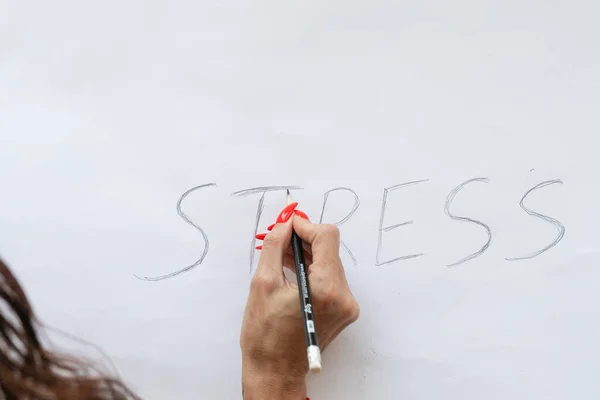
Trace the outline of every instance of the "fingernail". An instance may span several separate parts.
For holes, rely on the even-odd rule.
[[[286,223],[293,214],[293,210],[294,211],[298,204],[298,202],[293,202],[285,207],[280,213],[277,218],[276,224],[277,223]]]
[[[303,218],[307,220],[309,220],[307,214],[300,210],[295,210],[294,213],[297,216]]]
[[[269,225],[267,229],[269,231],[273,231],[271,230],[275,227],[276,223],[272,223],[274,224]]]
[[[255,238],[259,240],[264,240],[267,234],[268,233],[259,233],[261,234],[257,234],[256,233]]]
[[[263,246],[261,244],[260,246],[256,246],[256,250],[262,250]]]

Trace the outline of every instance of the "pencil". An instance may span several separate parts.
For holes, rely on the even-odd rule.
[[[295,264],[301,310],[303,315],[304,329],[306,339],[307,353],[309,368],[312,372],[321,372],[321,354],[318,342],[314,323],[312,306],[309,283],[306,272],[306,268],[302,240],[293,230],[292,235],[291,242]],[[293,202],[289,189],[287,192],[287,205]]]

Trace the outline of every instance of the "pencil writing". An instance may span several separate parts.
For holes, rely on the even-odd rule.
[[[524,204],[524,202],[528,195],[534,191],[555,184],[562,184],[562,180],[548,180],[540,183],[527,191],[521,199],[519,203],[520,207],[528,214],[534,217],[539,218],[555,226],[557,230],[557,235],[553,241],[546,246],[528,255],[519,257],[505,258],[508,261],[514,261],[530,259],[540,255],[558,244],[564,236],[565,232],[565,228],[563,224],[556,219],[536,212],[527,208]]]
[[[327,203],[329,199],[329,195],[333,192],[340,191],[345,191],[351,194],[354,198],[354,204],[352,208],[348,214],[340,220],[333,224],[338,227],[350,219],[350,218],[356,211],[360,205],[360,200],[356,192],[350,188],[344,187],[339,187],[332,189],[325,192],[324,197],[323,204],[319,220],[319,223],[323,223],[323,219]],[[354,266],[357,266],[357,259],[353,253],[343,240],[340,240],[340,245],[344,250],[349,255],[352,260]]]
[[[174,272],[162,275],[151,277],[146,276],[142,277],[134,275],[136,278],[147,281],[158,281],[175,277],[189,271],[198,266],[202,263],[208,252],[209,248],[209,241],[207,235],[202,228],[191,220],[182,210],[182,202],[192,193],[200,189],[207,187],[216,186],[216,183],[205,184],[196,186],[184,192],[177,202],[176,209],[179,216],[187,223],[199,231],[203,238],[204,244],[203,252],[199,258],[191,264]]]
[[[454,220],[462,222],[468,222],[479,225],[485,229],[487,234],[487,242],[477,251],[455,262],[446,266],[451,267],[456,266],[480,256],[487,250],[491,243],[492,235],[490,227],[484,223],[467,217],[453,215],[450,210],[452,202],[458,193],[468,184],[475,182],[489,183],[489,179],[485,178],[474,178],[460,184],[449,193],[446,199],[445,206],[445,213]]]
[[[419,184],[428,181],[428,179],[423,180],[413,181],[395,185],[384,189],[384,192],[382,202],[380,218],[378,234],[378,242],[376,254],[376,265],[379,266],[386,264],[392,263],[396,261],[405,260],[422,256],[424,253],[418,253],[396,257],[392,259],[383,261],[380,260],[380,253],[382,246],[382,237],[384,232],[388,232],[403,226],[414,224],[414,221],[408,221],[384,227],[384,221],[387,204],[388,193],[395,190],[406,187]]]
[[[388,259],[383,259],[384,236],[391,231],[414,224],[413,220],[389,224],[385,223],[389,205],[390,193],[414,187],[429,181],[425,179],[401,183],[384,188],[382,197],[377,230],[377,244],[375,254],[375,266],[383,266],[424,256],[425,252],[414,252],[407,254],[394,256]],[[189,196],[201,189],[217,186],[217,183],[207,183],[192,187],[184,192],[179,198],[176,204],[176,211],[180,218],[187,224],[192,226],[200,235],[203,243],[200,248],[200,255],[196,260],[186,266],[169,273],[153,276],[146,276],[134,275],[137,279],[145,281],[160,281],[176,277],[191,271],[199,266],[205,261],[210,247],[209,238],[204,229],[190,218],[183,208],[184,203],[190,202]],[[458,215],[452,211],[454,201],[465,187],[474,183],[490,183],[490,179],[483,177],[470,179],[461,183],[449,192],[443,204],[444,213],[450,218],[455,221],[477,225],[485,231],[487,238],[481,247],[475,251],[447,265],[449,267],[455,267],[479,257],[485,253],[491,246],[493,234],[489,225],[483,222],[468,216]],[[555,218],[536,211],[526,204],[533,193],[550,186],[564,183],[559,179],[554,179],[541,182],[527,190],[518,203],[521,209],[531,216],[542,220],[553,226],[557,232],[553,240],[541,248],[525,255],[504,258],[507,262],[530,259],[537,257],[557,246],[564,237],[566,229],[562,222]],[[252,229],[249,233],[250,240],[249,269],[251,274],[256,254],[255,250],[256,242],[255,236],[258,232],[267,201],[267,193],[288,190],[302,190],[300,186],[266,186],[254,187],[233,192],[230,196],[235,197],[240,197],[259,194],[255,213],[252,222]],[[333,207],[332,194],[337,193],[350,197],[353,203],[349,211],[341,218],[331,224],[341,226],[355,216],[361,204],[361,199],[356,191],[348,187],[336,187],[325,192],[318,222],[323,224],[326,219],[327,210]],[[340,239],[340,249],[346,252],[350,258],[354,266],[358,266],[357,257],[344,241]],[[397,242],[393,248],[399,247]]]

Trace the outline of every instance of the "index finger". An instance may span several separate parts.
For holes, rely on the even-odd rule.
[[[255,276],[259,276],[265,279],[270,280],[278,285],[283,283],[283,261],[286,249],[290,247],[291,233],[292,230],[291,221],[284,223],[280,223],[265,237]]]

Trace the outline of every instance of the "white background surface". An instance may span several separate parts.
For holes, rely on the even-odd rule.
[[[259,194],[240,198],[230,193],[261,185],[299,185],[293,196],[313,219],[319,217],[325,191],[343,185],[357,191],[362,205],[341,228],[342,238],[357,258],[357,266],[343,253],[349,280],[362,308],[362,317],[327,350],[322,375],[309,378],[309,395],[315,399],[487,399],[598,399],[600,390],[598,224],[598,145],[600,90],[598,2],[540,1],[300,1],[52,1],[0,0],[0,253],[19,275],[44,322],[103,348],[128,383],[147,399],[240,399],[239,328],[249,280],[249,255]],[[454,221],[444,214],[444,199],[456,185],[475,177],[488,177],[491,182],[468,185],[456,198],[451,211],[488,223],[494,238],[484,255],[452,269],[445,266],[479,249],[486,241],[485,231],[476,225]],[[552,225],[527,215],[517,204],[525,192],[539,182],[555,179],[565,182],[535,191],[527,200],[528,207],[562,221],[567,231],[559,245],[532,260],[509,262],[503,258],[529,254],[551,242],[557,233]],[[380,266],[374,265],[383,188],[423,178],[429,182],[389,193],[385,225],[414,220],[414,224],[383,234],[382,260],[416,252],[425,256]],[[167,274],[194,262],[204,250],[201,234],[178,217],[174,205],[182,193],[193,186],[213,182],[218,186],[195,191],[183,202],[182,210],[209,235],[210,249],[201,266],[167,281],[145,282],[133,277]],[[344,216],[353,204],[347,194],[331,194],[324,219],[330,223]],[[272,222],[284,202],[283,193],[267,194],[259,232]]]

